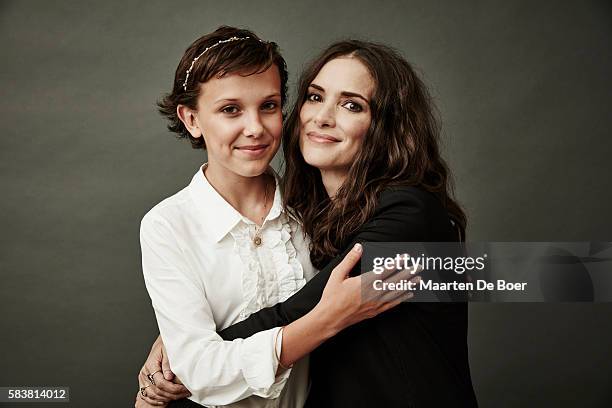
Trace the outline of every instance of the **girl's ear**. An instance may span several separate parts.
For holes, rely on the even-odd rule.
[[[177,105],[177,114],[178,118],[182,121],[184,125],[190,133],[193,138],[199,138],[203,136],[203,132],[197,119],[196,114],[197,112],[184,105]]]

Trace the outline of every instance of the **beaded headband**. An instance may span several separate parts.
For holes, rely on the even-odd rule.
[[[238,37],[234,36],[224,40],[220,40],[214,44],[206,48],[197,56],[193,59],[189,68],[186,72],[186,77],[183,83],[183,87],[184,91],[187,91],[187,85],[189,77],[193,69],[194,65],[198,60],[201,56],[211,49],[223,44],[236,41],[243,41],[252,38],[248,36],[244,37]],[[258,39],[261,43],[266,43],[264,40]]]

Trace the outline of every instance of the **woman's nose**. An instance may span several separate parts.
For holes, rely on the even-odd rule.
[[[334,105],[329,104],[321,104],[320,107],[315,116],[314,119],[315,124],[320,127],[335,127],[335,116],[336,110]]]

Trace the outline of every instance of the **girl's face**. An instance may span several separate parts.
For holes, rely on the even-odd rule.
[[[340,57],[326,63],[309,86],[306,100],[300,109],[300,149],[306,162],[322,171],[332,171],[345,177],[360,147],[371,122],[370,101],[375,88],[374,81],[365,65],[356,58]]]
[[[215,77],[201,85],[201,93],[198,100],[197,109],[188,114],[186,124],[191,117],[191,126],[187,126],[193,137],[204,137],[208,156],[208,169],[225,170],[244,177],[253,177],[264,173],[279,147],[282,125],[281,96],[280,90],[281,82],[278,68],[273,64],[269,69],[261,73],[243,76],[238,73],[229,74],[220,78]]]

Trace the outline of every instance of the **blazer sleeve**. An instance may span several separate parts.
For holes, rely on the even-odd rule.
[[[426,193],[411,187],[404,187],[393,190],[383,192],[380,197],[379,204],[373,218],[361,227],[349,245],[302,288],[287,300],[252,314],[245,320],[230,326],[219,332],[220,336],[225,340],[233,340],[239,338],[246,338],[258,332],[276,327],[283,326],[305,315],[319,302],[328,279],[332,271],[357,242],[415,242],[427,240],[427,234]],[[360,269],[358,265],[350,274],[355,275],[360,273]]]

